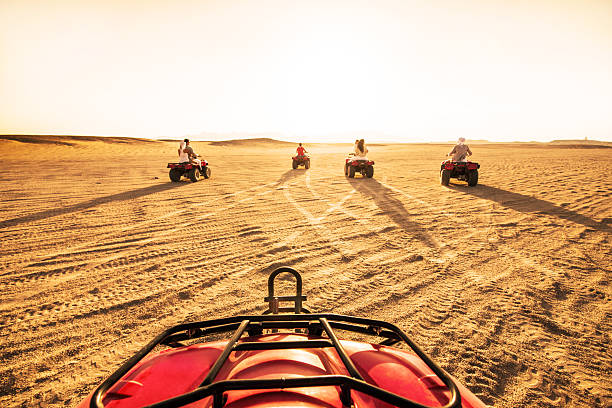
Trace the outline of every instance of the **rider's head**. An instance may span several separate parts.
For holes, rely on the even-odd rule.
[[[186,138],[185,137],[184,142],[188,145],[190,141],[188,141],[190,140]]]
[[[464,137],[460,137],[459,139],[458,137],[458,143],[460,144],[464,144],[466,140]]]
[[[302,146],[302,143],[299,143],[299,146]]]

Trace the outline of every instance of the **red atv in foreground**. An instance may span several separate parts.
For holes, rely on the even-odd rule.
[[[454,178],[467,182],[469,186],[475,186],[478,182],[478,170],[480,166],[478,163],[468,161],[466,162],[461,161],[459,162],[448,160],[444,160],[441,164],[440,176],[442,185],[447,186],[449,185],[450,178]]]
[[[287,267],[281,267],[273,272],[268,279],[268,310],[261,315],[238,316],[177,325],[164,331],[128,360],[76,408],[175,408],[179,407],[200,408],[341,408],[345,407],[372,408],[408,407],[413,408],[486,408],[478,398],[438,366],[398,327],[383,321],[326,313],[312,314],[302,306],[302,281],[299,272]],[[281,273],[291,273],[296,281],[296,296],[274,296],[274,280]],[[348,334],[353,340],[339,340],[338,331]],[[280,302],[293,302],[293,307],[281,307]]]
[[[297,155],[292,157],[292,168],[297,170],[298,166],[304,165],[305,169],[309,169],[310,167],[310,156],[308,155]]]
[[[353,153],[350,153],[348,157],[345,160],[344,171],[346,176],[353,178],[355,177],[355,173],[359,173],[363,176],[368,178],[372,178],[374,173],[374,161],[370,160],[356,159]]]
[[[182,176],[188,177],[192,182],[196,182],[200,180],[201,176],[207,179],[211,177],[211,171],[208,162],[205,160],[201,160],[201,165],[199,166],[195,163],[186,162],[182,163],[168,163],[167,168],[170,168],[169,175],[171,182],[179,182]]]

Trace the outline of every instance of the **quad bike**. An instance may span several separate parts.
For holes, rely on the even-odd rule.
[[[297,170],[298,166],[304,165],[305,169],[309,169],[310,167],[310,156],[308,155],[297,155],[292,157],[292,168]]]
[[[481,166],[477,163],[468,161],[456,161],[446,160],[441,163],[440,176],[441,184],[445,186],[449,185],[450,178],[454,178],[467,182],[469,186],[475,186],[478,182],[478,170]]]
[[[162,332],[127,361],[90,394],[77,408],[174,408],[178,407],[201,408],[287,408],[292,407],[323,408],[380,408],[399,407],[486,408],[479,399],[431,360],[410,338],[397,327],[384,321],[326,313],[311,313],[303,307],[302,280],[298,271],[282,266],[268,277],[267,310],[261,315],[237,316],[177,325]],[[274,281],[280,273],[292,274],[296,282],[296,296],[275,296]],[[350,334],[352,340],[339,340],[337,331]],[[293,302],[293,307],[281,307],[281,302]]]
[[[355,173],[359,173],[363,176],[368,178],[372,178],[374,173],[374,161],[370,160],[356,159],[353,153],[350,153],[348,157],[345,160],[344,171],[346,176],[353,178],[355,177]]]
[[[198,166],[198,164],[189,162],[177,163],[168,163],[167,168],[170,168],[169,175],[171,182],[179,182],[182,176],[186,176],[193,182],[199,181],[202,175],[206,179],[210,178],[211,172],[209,164],[206,160],[202,159],[201,161],[201,165]]]

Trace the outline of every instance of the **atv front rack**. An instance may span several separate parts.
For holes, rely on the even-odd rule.
[[[179,342],[226,332],[233,332],[232,336],[203,381],[194,391],[149,405],[142,408],[177,408],[213,396],[213,408],[223,408],[226,398],[224,392],[236,390],[259,389],[283,389],[300,387],[339,386],[341,390],[341,401],[345,407],[352,407],[351,390],[363,393],[397,407],[406,408],[430,408],[368,383],[364,380],[339,341],[334,329],[341,330],[383,338],[379,345],[391,345],[404,341],[442,381],[450,392],[449,402],[440,408],[461,408],[461,397],[454,381],[395,325],[382,321],[335,314],[300,314],[301,302],[305,297],[301,295],[301,280],[299,273],[290,268],[282,268],[270,275],[268,303],[277,305],[268,309],[267,314],[278,310],[278,300],[292,300],[296,302],[296,314],[271,314],[231,317],[177,325],[164,331],[127,361],[94,391],[89,408],[104,408],[103,399],[105,393],[158,345],[177,347],[184,346]],[[350,375],[329,375],[294,378],[225,380],[214,382],[217,375],[232,352],[250,350],[293,349],[301,348],[308,349],[333,347]],[[264,330],[275,330],[280,329],[299,330],[320,338],[324,332],[327,337],[316,340],[255,342],[238,342],[245,333],[251,336],[262,334]],[[274,297],[273,280],[280,272],[288,272],[296,276],[297,292],[295,297]]]

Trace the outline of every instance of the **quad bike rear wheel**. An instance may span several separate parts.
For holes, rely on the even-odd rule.
[[[181,178],[182,174],[182,173],[179,169],[173,168],[171,168],[169,172],[169,176],[171,181],[174,182],[179,182]]]
[[[211,174],[211,169],[207,166],[205,167],[204,168],[204,172],[203,174],[205,179],[206,179],[210,178]]]
[[[199,181],[201,175],[200,171],[196,166],[189,171],[188,176],[192,182],[196,182]]]
[[[372,178],[374,173],[374,169],[373,166],[369,165],[370,166],[367,166],[365,170],[367,179],[368,178]]]
[[[344,172],[345,176],[348,176],[348,164],[345,163],[344,168]]]
[[[451,171],[446,169],[443,169],[441,172],[441,184],[448,187],[450,179],[451,175]]]
[[[354,178],[355,176],[355,167],[351,165],[350,167],[349,165],[349,175],[348,173],[349,178]]]
[[[298,165],[297,161],[295,160],[293,160],[292,164],[292,168],[295,169],[297,169]]]
[[[305,169],[309,169],[310,165],[310,161],[308,160],[306,160],[304,164],[305,165]]]
[[[467,182],[468,182],[468,186],[475,186],[478,182],[478,170],[473,170],[468,173],[468,177]]]

